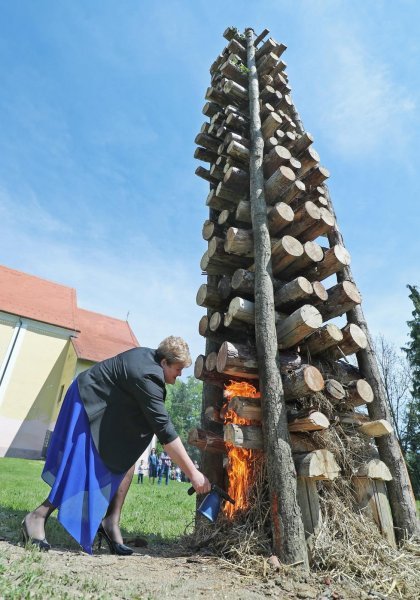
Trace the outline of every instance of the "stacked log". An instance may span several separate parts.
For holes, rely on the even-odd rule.
[[[340,322],[350,310],[361,303],[361,296],[353,282],[344,278],[351,256],[342,244],[327,245],[327,236],[335,226],[335,219],[326,200],[325,182],[329,175],[312,145],[313,137],[301,127],[296,109],[291,98],[285,63],[280,58],[286,46],[271,39],[259,38],[256,54],[260,86],[260,113],[265,156],[263,161],[268,228],[270,232],[276,326],[281,372],[291,434],[321,430],[330,427],[331,420],[310,402],[321,391],[331,404],[335,422],[370,437],[386,435],[393,431],[388,422],[370,421],[359,409],[373,400],[372,389],[356,368],[348,366],[349,357],[367,345],[366,336],[357,325]],[[249,173],[250,143],[248,101],[248,87],[245,40],[237,30],[230,28],[224,34],[228,43],[210,68],[211,81],[207,93],[203,113],[207,118],[195,140],[198,146],[193,156],[206,164],[195,172],[209,183],[209,194],[206,201],[210,213],[203,225],[202,236],[209,246],[199,264],[208,281],[197,291],[197,304],[207,309],[206,319],[200,321],[199,333],[212,342],[211,351],[199,357],[195,364],[195,376],[220,390],[229,381],[250,381],[258,387],[259,369],[255,346],[252,208],[249,195]],[[247,448],[263,448],[260,401],[236,398],[228,406],[239,415],[252,420],[252,425],[222,425],[220,393],[217,404],[205,408],[201,433],[194,432],[189,442],[206,451],[224,453],[226,443]],[[302,488],[313,498],[315,486],[306,480],[317,475],[307,473],[320,471],[320,456],[309,454],[299,462],[298,476],[306,481]],[[325,469],[323,478],[334,478],[340,469]],[[327,284],[326,279],[337,276],[337,284]],[[209,421],[213,427],[206,438]],[[215,430],[220,438],[214,442]]]

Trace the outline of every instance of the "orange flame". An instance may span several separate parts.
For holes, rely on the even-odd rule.
[[[226,398],[231,399],[232,397],[239,396],[253,398],[259,398],[260,394],[255,387],[247,382],[238,382],[230,381],[230,385],[225,386],[224,395]]]
[[[237,511],[248,509],[249,503],[248,492],[255,479],[257,464],[262,453],[261,451],[237,447],[227,443],[228,462],[227,471],[229,480],[228,493],[235,501],[235,506],[230,503],[225,503],[224,510],[225,515],[229,518],[233,518]],[[225,389],[224,396],[228,399],[222,410],[225,410],[224,419],[224,423],[234,423],[240,425],[253,425],[258,423],[255,421],[239,417],[233,410],[227,410],[228,401],[233,397],[238,396],[252,398],[259,398],[260,394],[253,385],[246,382],[231,382]]]

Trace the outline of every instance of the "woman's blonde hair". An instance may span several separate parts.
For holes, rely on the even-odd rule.
[[[181,337],[169,336],[159,344],[157,351],[159,360],[166,359],[168,364],[181,363],[186,367],[190,366],[192,362],[188,345]]]

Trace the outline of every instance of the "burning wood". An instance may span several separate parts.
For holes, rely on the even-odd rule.
[[[254,482],[263,457],[261,445],[256,445],[254,449],[237,447],[228,441],[229,435],[225,435],[225,440],[228,457],[228,462],[227,471],[229,482],[228,493],[235,501],[235,505],[226,504],[224,510],[227,517],[233,518],[236,512],[247,508],[249,491]],[[260,398],[260,394],[255,387],[247,382],[233,382],[225,388],[225,395],[228,405],[229,401],[239,397],[243,399],[247,398],[256,399]],[[225,432],[227,426],[244,425],[252,426],[255,422],[253,420],[240,417],[232,410],[228,409],[225,413],[224,424],[225,422]],[[252,429],[258,429],[261,436],[261,427],[255,427]]]

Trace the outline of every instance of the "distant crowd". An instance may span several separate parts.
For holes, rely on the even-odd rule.
[[[170,480],[181,482],[189,482],[189,480],[179,466],[172,463],[171,458],[163,451],[159,456],[156,452],[156,448],[152,448],[146,466],[144,460],[140,460],[137,470],[137,483],[142,485],[146,470],[149,478],[149,483],[155,484],[156,478],[158,486],[164,480],[166,485],[168,485]],[[199,468],[197,461],[193,461],[196,468]]]

